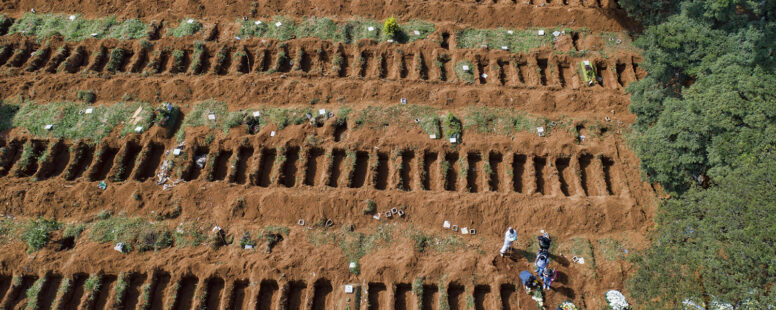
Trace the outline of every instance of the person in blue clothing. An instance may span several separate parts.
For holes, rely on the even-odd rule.
[[[522,283],[527,294],[530,294],[532,288],[537,288],[539,284],[535,276],[529,271],[525,270],[525,271],[520,272],[519,277],[521,279],[521,283]]]
[[[542,274],[542,273],[549,263],[549,256],[546,252],[542,251],[540,251],[537,256],[535,263],[536,269],[536,273],[540,275]]]
[[[540,275],[542,278],[543,285],[542,285],[544,290],[546,290],[550,289],[550,286],[552,282],[555,278],[557,274],[557,272],[552,269],[546,267]]]

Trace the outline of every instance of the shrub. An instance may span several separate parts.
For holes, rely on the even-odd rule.
[[[194,19],[186,18],[179,21],[179,25],[175,28],[170,31],[170,35],[177,37],[182,37],[192,35],[202,29],[202,24]]]
[[[363,212],[363,214],[370,214],[375,212],[377,208],[377,206],[375,202],[371,200],[366,200],[365,202],[365,206]]]
[[[94,103],[96,100],[96,95],[94,91],[95,90],[79,90],[77,93],[77,99],[88,103]]]
[[[399,30],[399,26],[397,21],[393,16],[388,18],[385,22],[383,29],[383,33],[388,37],[392,38],[396,35]]]

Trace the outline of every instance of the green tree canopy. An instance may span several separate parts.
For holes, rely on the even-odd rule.
[[[714,301],[731,304],[737,309],[767,309],[767,305],[776,305],[776,287],[772,284],[776,276],[776,152],[769,150],[761,156],[744,160],[739,167],[718,181],[718,186],[706,190],[696,187],[690,190],[681,198],[668,200],[662,204],[657,219],[657,229],[654,233],[652,246],[636,259],[638,271],[630,281],[630,292],[644,309],[667,309],[680,308],[684,300],[689,299],[700,305]]]

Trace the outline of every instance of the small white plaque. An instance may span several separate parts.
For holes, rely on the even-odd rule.
[[[553,34],[554,37],[557,37],[562,33],[558,31],[554,31]]]
[[[260,21],[255,21],[254,25],[255,23],[255,25],[259,25],[263,23]]]
[[[143,131],[143,127],[142,126],[138,126],[135,128],[135,132],[137,133],[141,133]]]
[[[345,285],[345,292],[349,294],[350,294],[354,292],[353,286],[351,285]]]
[[[509,49],[508,46],[502,46],[501,49],[505,51],[507,51]]]
[[[189,24],[193,24],[194,20],[192,19],[190,19],[186,22]]]
[[[270,136],[273,137],[275,136],[276,132],[275,131],[271,131]]]
[[[470,68],[469,67],[468,65],[463,65],[462,68],[463,71],[467,71],[468,72]]]
[[[49,125],[45,125],[44,128],[45,130],[49,130],[53,129],[53,125],[51,124],[47,124]]]
[[[416,30],[415,29],[414,33],[417,37],[418,36],[420,35],[420,31]]]
[[[319,112],[320,115],[325,115],[326,113],[326,109],[320,109]]]
[[[261,116],[261,112],[259,111],[255,111],[254,113],[253,111],[253,116],[255,117],[259,117]]]
[[[443,228],[449,229],[451,227],[451,223],[448,221],[444,221],[443,226]]]
[[[437,139],[437,136],[435,134],[431,134],[429,135],[430,139]]]
[[[375,28],[371,26],[370,25],[367,29],[369,30],[367,31],[371,31],[370,32],[375,30]]]
[[[480,75],[483,77],[481,78],[487,78],[488,75],[484,73]]]
[[[349,264],[349,268],[356,268],[357,265],[356,262],[350,262]]]
[[[210,120],[214,120],[213,121],[217,118],[216,117],[214,113],[210,113],[208,116],[209,121]]]
[[[464,234],[465,235],[469,233],[469,232],[467,227],[464,227],[460,229],[461,233],[462,234]]]
[[[457,143],[457,138],[453,137],[452,137],[449,139],[450,143]]]
[[[544,30],[539,30],[538,33],[539,36],[544,36],[545,32]]]
[[[182,150],[180,148],[176,148],[173,150],[173,154],[176,156],[179,156],[180,155]]]
[[[511,35],[514,34],[513,30],[508,30],[507,33]]]
[[[85,110],[85,114],[91,114],[93,112],[93,108],[88,108]]]
[[[281,22],[277,22],[275,23],[276,27],[281,27],[282,25],[282,23]]]
[[[73,21],[76,19],[76,16],[74,15],[70,15],[69,18],[72,22]]]

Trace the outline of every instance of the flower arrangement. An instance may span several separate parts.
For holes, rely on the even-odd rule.
[[[624,295],[620,292],[616,290],[610,290],[606,292],[605,296],[611,310],[629,310],[630,308],[628,303]]]

